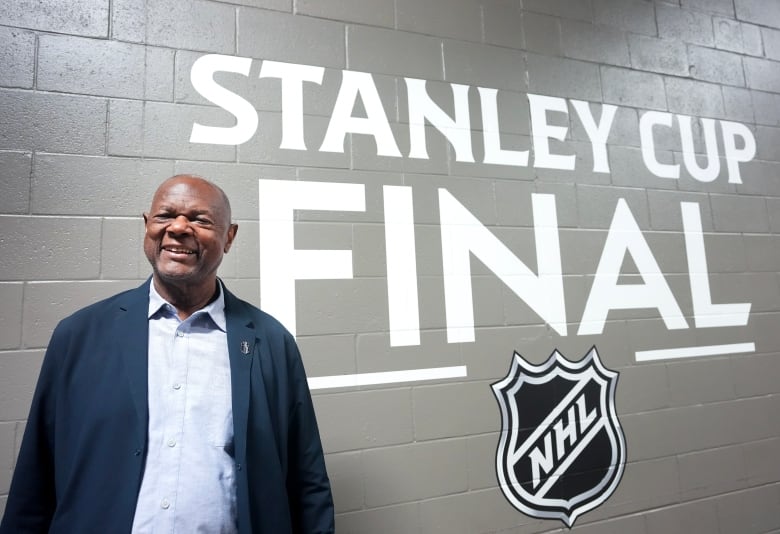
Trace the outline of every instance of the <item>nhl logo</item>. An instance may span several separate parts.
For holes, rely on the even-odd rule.
[[[508,376],[491,385],[501,410],[502,428],[496,456],[496,470],[501,489],[511,504],[521,512],[536,518],[560,519],[570,528],[580,515],[601,505],[616,489],[623,473],[626,456],[625,440],[615,411],[615,395],[618,373],[605,369],[600,360],[594,346],[583,359],[572,363],[555,350],[544,364],[536,366],[527,362],[515,351]]]

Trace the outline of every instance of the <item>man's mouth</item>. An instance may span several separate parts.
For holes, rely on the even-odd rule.
[[[172,254],[180,255],[193,255],[197,253],[193,250],[188,248],[182,247],[169,246],[165,246],[161,249]]]

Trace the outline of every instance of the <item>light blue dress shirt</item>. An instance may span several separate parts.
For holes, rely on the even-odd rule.
[[[205,533],[236,533],[236,495],[233,450],[233,429],[229,362],[224,304],[224,292],[220,285],[218,298],[183,321],[178,318],[175,308],[158,294],[152,282],[150,286],[148,357],[148,453],[132,529],[132,534]]]

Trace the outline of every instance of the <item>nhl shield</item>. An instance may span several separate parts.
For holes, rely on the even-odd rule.
[[[560,519],[570,528],[580,515],[599,506],[615,491],[623,473],[626,455],[625,439],[615,411],[615,396],[618,374],[605,368],[600,361],[597,351],[594,347],[578,362],[567,361],[556,349],[542,365],[529,364],[515,351],[508,376],[491,385],[501,410],[502,429],[496,455],[496,470],[501,489],[511,504],[521,512],[536,518]]]

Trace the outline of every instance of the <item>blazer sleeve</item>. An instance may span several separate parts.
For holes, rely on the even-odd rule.
[[[287,339],[288,363],[288,377],[290,381],[290,392],[294,396],[288,431],[288,495],[292,520],[293,532],[303,534],[333,533],[335,531],[334,508],[329,480],[327,475],[322,446],[310,393],[299,351],[293,339],[290,335]]]
[[[55,487],[54,452],[55,415],[59,363],[67,345],[67,336],[61,323],[55,330],[45,355],[34,394],[18,458],[16,463],[3,519],[0,525],[0,534],[44,533],[48,531],[56,507],[57,499]]]

